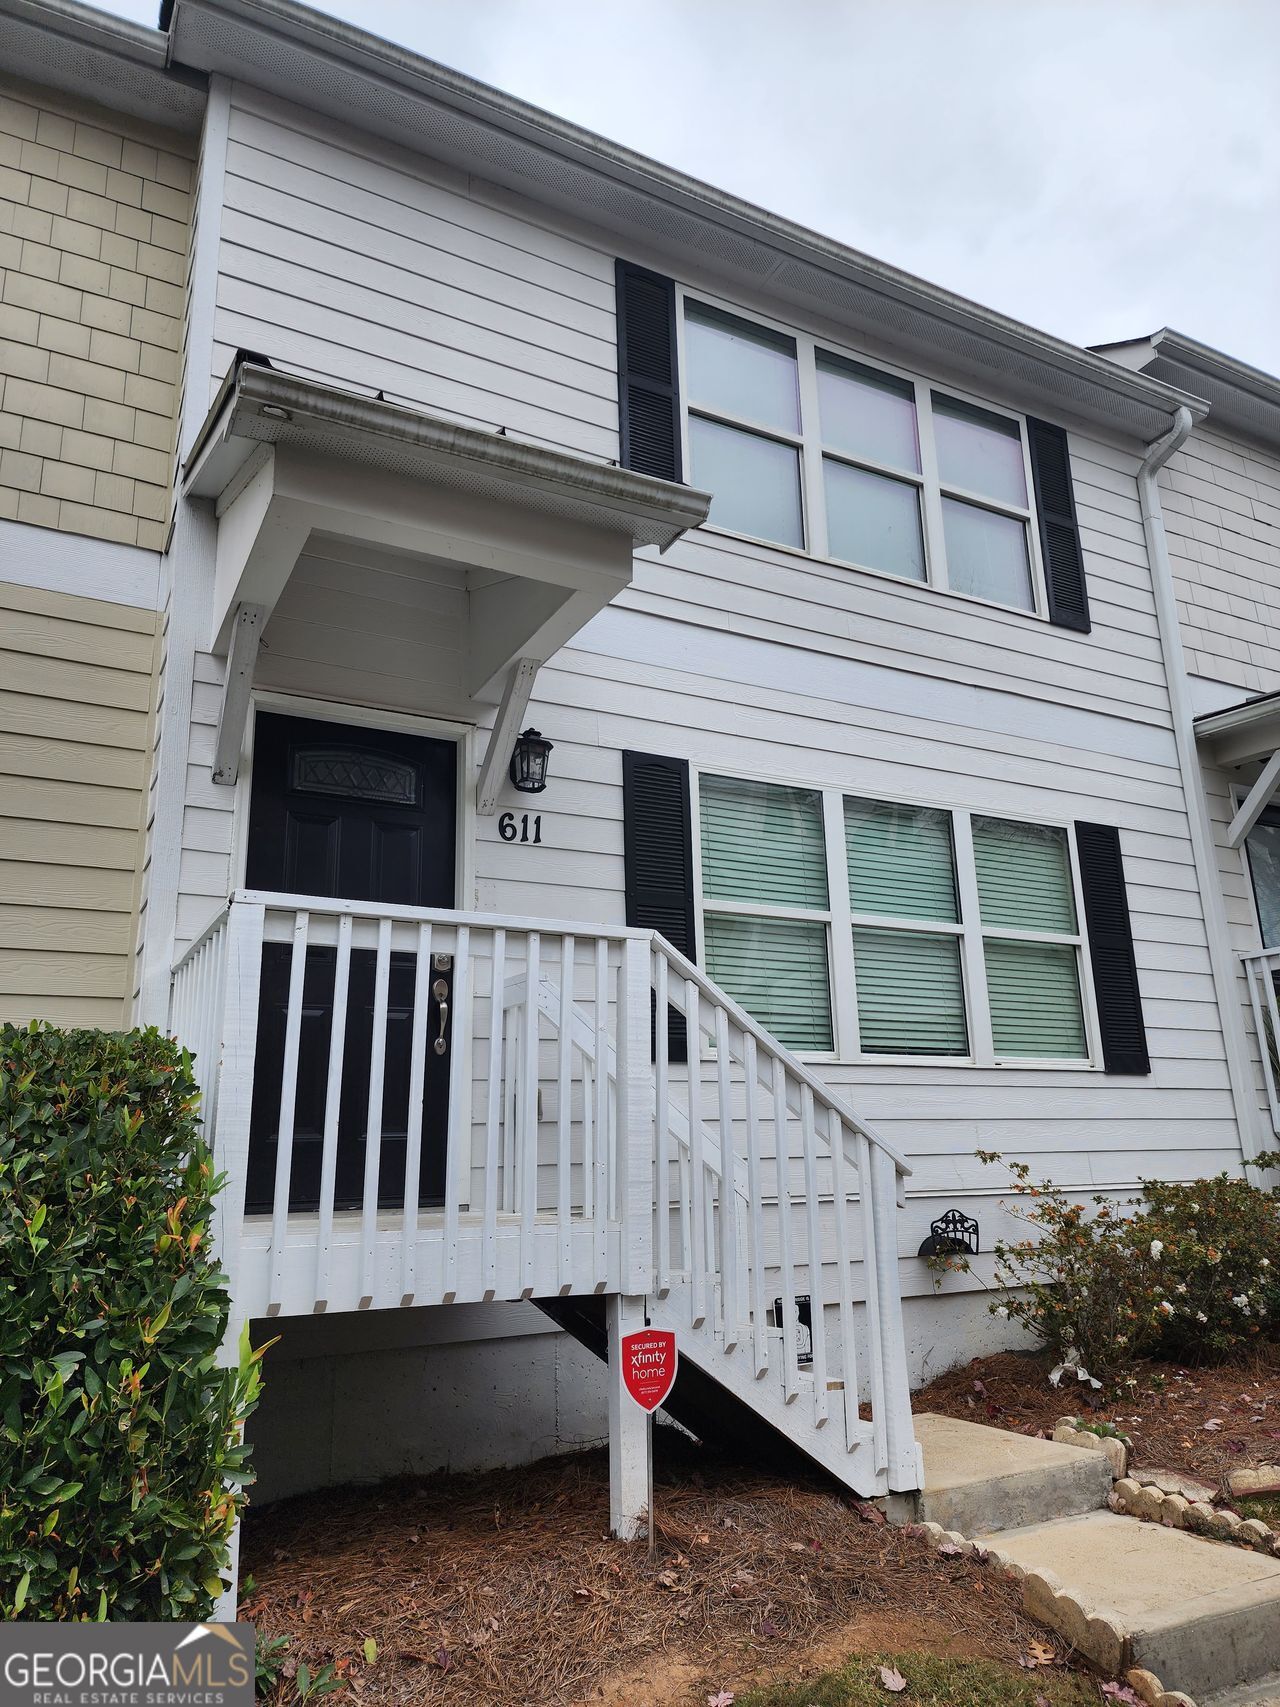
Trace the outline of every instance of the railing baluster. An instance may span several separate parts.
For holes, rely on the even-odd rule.
[[[812,1371],[814,1386],[814,1413],[816,1425],[821,1426],[828,1420],[826,1338],[824,1302],[824,1273],[817,1160],[817,1143],[813,1092],[806,1083],[800,1086],[802,1141],[803,1145],[808,1243],[812,1356]]]
[[[789,1132],[785,1063],[775,1055],[772,1059],[772,1082],[775,1138],[774,1143],[775,1170],[777,1185],[779,1265],[783,1345],[783,1388],[785,1401],[790,1404],[799,1393],[798,1348],[798,1327],[796,1311],[796,1286],[792,1247]]]
[[[389,991],[392,921],[384,916],[378,919],[378,928],[372,1020],[362,1203],[360,1308],[372,1305],[376,1289],[377,1229]]]
[[[582,1058],[582,1121],[583,1143],[582,1178],[583,1214],[584,1223],[594,1226],[594,1144],[593,1121],[594,1097],[593,1064],[584,1054]]]
[[[314,1309],[321,1311],[327,1306],[329,1267],[332,1238],[339,1125],[348,1012],[349,982],[352,946],[352,918],[343,914],[338,923],[322,1142],[321,1175],[317,1235]]]
[[[688,1111],[691,1197],[690,1214],[692,1244],[691,1257],[691,1326],[698,1327],[705,1323],[707,1312],[707,1269],[710,1253],[707,1237],[706,1216],[706,1190],[701,1097],[701,1064],[702,1058],[700,992],[693,980],[685,980],[685,1003],[688,1067]]]
[[[505,960],[506,930],[499,928],[494,931],[492,947],[492,987],[489,1008],[489,1045],[487,1073],[484,1185],[484,1199],[482,1209],[482,1259],[483,1285],[486,1298],[497,1297],[497,1234],[501,1117],[501,1103],[503,1092],[503,1056]]]
[[[831,1156],[833,1209],[835,1220],[835,1257],[838,1268],[839,1317],[841,1333],[846,1446],[851,1450],[859,1442],[858,1387],[850,1245],[848,1223],[849,1208],[844,1149],[844,1122],[836,1110],[827,1110],[828,1143]]]
[[[452,1008],[448,1062],[448,1102],[447,1131],[441,1135],[446,1154],[444,1222],[444,1302],[453,1302],[459,1288],[459,1220],[462,1184],[465,1179],[469,1199],[472,1156],[469,1068],[472,1013],[470,952],[470,926],[461,923],[457,928],[453,960],[453,977],[450,997]]]
[[[669,1015],[667,985],[667,962],[659,950],[653,957],[654,1025],[655,1146],[656,1158],[655,1222],[656,1290],[663,1297],[669,1292],[671,1280],[670,1234],[670,1096],[669,1073]]]
[[[608,1062],[609,1046],[609,943],[604,937],[598,937],[596,944],[594,997],[595,1039],[594,1086],[595,1100],[593,1125],[594,1149],[595,1283],[607,1279],[608,1247],[608,1230],[610,1211],[608,1156],[610,1141],[610,1107]]]
[[[517,1005],[511,1008],[507,1025],[503,1063],[503,1101],[501,1207],[504,1214],[514,1214],[516,1205],[516,1127],[517,1091],[521,1053],[521,1008]]]
[[[298,1077],[300,1064],[300,1038],[309,927],[309,912],[299,911],[295,916],[291,953],[273,1197],[271,1236],[271,1294],[268,1307],[271,1313],[278,1312],[283,1302],[284,1274]]]
[[[734,1134],[731,1099],[728,1017],[723,1007],[717,1006],[715,1012],[716,1064],[720,1154],[720,1187],[719,1191],[721,1292],[723,1320],[723,1347],[727,1353],[738,1345],[740,1308],[738,1282],[739,1248]]]
[[[537,932],[529,932],[526,941],[526,991],[524,1007],[523,1057],[521,1067],[518,1109],[518,1132],[520,1188],[520,1232],[521,1278],[524,1297],[532,1296],[534,1291],[538,1166],[538,1048],[539,1044],[538,989],[540,978],[540,939]]]
[[[743,1040],[744,1087],[749,1201],[749,1231],[748,1264],[755,1372],[757,1380],[767,1374],[769,1363],[765,1284],[765,1254],[762,1197],[763,1193],[758,1106],[758,1065],[756,1040],[748,1035]]]
[[[430,1012],[432,925],[428,922],[419,923],[417,934],[406,1135],[404,1198],[402,1213],[402,1306],[410,1306],[415,1296],[418,1235],[420,1170],[423,1139],[425,1075]]]
[[[1264,1071],[1264,1081],[1268,1088],[1274,1123],[1280,1104],[1280,1089],[1275,1084],[1275,1070],[1272,1050],[1280,1059],[1280,1009],[1278,1009],[1274,970],[1269,960],[1263,960],[1257,967],[1259,983],[1262,990],[1269,1027],[1260,1029],[1259,1041]],[[1280,1123],[1275,1130],[1280,1131]]]
[[[560,983],[557,1028],[557,1153],[556,1176],[560,1291],[565,1294],[571,1289],[573,1277],[572,1172],[572,1130],[571,1121],[574,973],[576,947],[574,935],[563,935],[560,949]]]
[[[870,1144],[864,1134],[858,1133],[856,1146],[858,1158],[859,1193],[862,1213],[865,1310],[868,1331],[869,1367],[872,1401],[874,1468],[878,1474],[886,1472],[889,1460],[886,1371],[880,1299],[876,1219],[874,1209],[875,1182],[872,1173]]]

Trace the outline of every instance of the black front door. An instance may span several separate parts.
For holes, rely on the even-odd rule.
[[[256,720],[246,883],[251,890],[449,909],[455,905],[457,748],[451,741],[261,713]],[[307,952],[289,1198],[291,1210],[316,1209],[320,1199],[324,1120],[336,973],[336,949],[312,946]],[[249,1214],[269,1211],[273,1202],[292,947],[270,942],[264,946],[246,1205]],[[351,952],[338,1128],[334,1202],[339,1209],[361,1206],[366,1157],[376,954],[362,947]],[[391,958],[379,1169],[379,1207],[403,1206],[416,963],[414,954],[395,952]],[[443,1202],[448,1118],[452,963],[444,955],[431,968],[428,1026],[446,1049],[427,1049],[418,1204]]]

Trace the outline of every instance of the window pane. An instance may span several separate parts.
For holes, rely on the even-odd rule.
[[[950,814],[942,810],[846,798],[844,808],[850,892],[853,912],[953,922],[958,920]]]
[[[933,393],[932,402],[937,455],[941,482],[976,494],[1025,507],[1027,500],[1020,425],[1015,421]]]
[[[833,1048],[826,927],[822,924],[706,913],[704,923],[707,973],[784,1044],[793,1049],[828,1051]]]
[[[1025,523],[945,496],[942,501],[949,585],[953,590],[1028,610],[1034,609]]]
[[[834,356],[821,353],[817,354],[817,375],[823,443],[857,457],[916,472],[920,470],[914,388],[909,382]]]
[[[864,928],[854,928],[855,976],[861,1046],[866,1053],[966,1056],[968,1048],[958,937]]]
[[[1249,834],[1246,841],[1249,869],[1252,880],[1263,946],[1270,948],[1280,945],[1280,823],[1265,817]]]
[[[723,900],[746,900],[754,903],[823,908],[828,904],[826,861],[821,799],[817,792],[737,779],[704,776],[700,785],[702,879],[704,895]]]
[[[1077,928],[1067,834],[1064,829],[975,816],[972,827],[981,917],[983,925],[1072,934]]]
[[[1079,986],[1077,951],[1069,946],[988,938],[984,949],[995,1053],[999,1056],[1046,1058],[1081,1058],[1087,1055]]]
[[[688,395],[691,402],[794,433],[799,431],[800,418],[797,368],[794,341],[766,329],[707,307],[690,304],[686,310],[685,351]]]
[[[713,494],[709,520],[716,525],[762,539],[799,547],[803,545],[798,454],[791,446],[695,416],[689,416],[692,485]]]
[[[924,553],[917,489],[909,484],[824,458],[829,553],[846,561],[917,580],[925,579]]]

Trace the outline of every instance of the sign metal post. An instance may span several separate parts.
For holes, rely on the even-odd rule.
[[[676,1378],[678,1356],[674,1332],[647,1328],[622,1337],[621,1348],[623,1382],[628,1395],[647,1413],[646,1428],[648,1551],[651,1559],[656,1549],[653,1454],[654,1414],[669,1396]]]

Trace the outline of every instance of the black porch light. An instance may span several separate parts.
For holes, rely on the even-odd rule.
[[[539,793],[545,789],[549,756],[554,744],[532,727],[522,732],[515,741],[509,769],[510,780],[518,791],[525,793]]]

